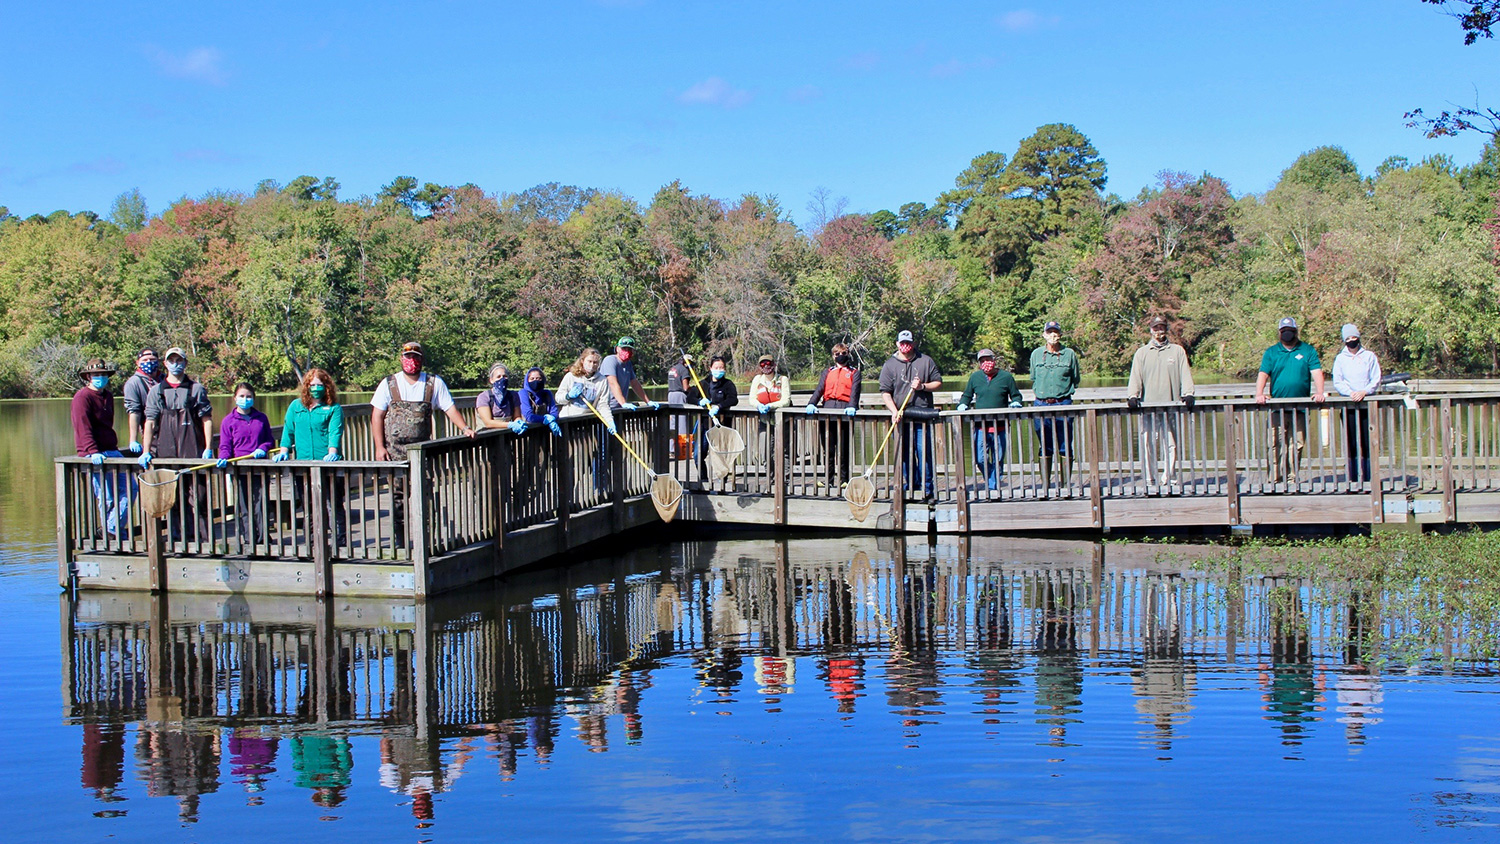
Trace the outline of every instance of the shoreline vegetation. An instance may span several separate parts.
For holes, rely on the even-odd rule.
[[[1237,582],[1254,577],[1274,580],[1275,599],[1271,609],[1273,631],[1295,642],[1306,637],[1310,614],[1338,613],[1345,647],[1369,664],[1415,666],[1434,659],[1448,666],[1457,661],[1493,660],[1500,656],[1500,532],[1471,527],[1444,532],[1382,532],[1331,539],[1254,540],[1215,548],[1194,561],[1193,568]]]
[[[244,379],[268,392],[286,390],[311,365],[326,368],[348,389],[369,389],[396,366],[401,341],[421,339],[429,367],[460,389],[477,386],[495,359],[519,370],[539,362],[554,380],[584,345],[608,349],[620,335],[638,338],[641,374],[651,383],[680,350],[727,354],[737,374],[766,352],[801,382],[816,375],[834,342],[848,342],[868,373],[879,369],[898,329],[911,329],[946,374],[967,374],[976,348],[993,347],[1004,366],[1021,371],[1044,320],[1058,319],[1089,376],[1122,374],[1151,314],[1167,313],[1197,372],[1229,380],[1251,377],[1280,317],[1296,316],[1307,340],[1331,354],[1342,323],[1356,322],[1387,370],[1430,375],[1480,375],[1500,371],[1500,278],[1496,271],[1500,152],[1493,137],[1476,162],[1460,164],[1441,154],[1416,162],[1392,156],[1366,174],[1338,146],[1319,147],[1298,157],[1264,193],[1235,196],[1221,178],[1162,170],[1156,185],[1129,199],[1108,192],[1106,159],[1079,128],[1060,122],[1040,127],[1008,153],[984,151],[931,199],[871,213],[846,213],[846,203],[820,188],[801,211],[770,195],[709,198],[674,180],[644,203],[618,193],[551,183],[510,194],[396,178],[372,197],[340,198],[337,180],[310,176],[177,200],[154,216],[137,190],[121,195],[107,214],[63,211],[21,219],[0,208],[0,397],[69,395],[84,359],[100,355],[126,372],[137,348],[183,346],[192,355],[189,371],[217,393]]]

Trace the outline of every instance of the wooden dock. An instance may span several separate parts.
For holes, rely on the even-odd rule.
[[[657,473],[671,473],[686,490],[675,525],[708,523],[934,535],[1130,528],[1196,529],[1244,526],[1500,522],[1500,393],[1455,392],[1414,398],[1376,396],[1356,405],[1339,398],[1320,404],[1230,398],[1200,401],[1191,412],[1178,407],[1133,409],[1116,402],[943,414],[927,422],[904,421],[881,460],[873,459],[890,420],[882,411],[807,416],[799,410],[724,413],[748,446],[730,478],[708,479],[700,456],[707,417],[694,407],[620,413],[620,431]],[[250,461],[182,476],[164,564],[149,566],[139,506],[111,532],[95,488],[131,490],[138,467],[129,459],[107,461],[101,469],[76,456],[56,460],[59,579],[64,586],[168,591],[418,597],[457,588],[659,522],[648,497],[651,474],[625,456],[593,418],[564,420],[561,438],[537,428],[521,435],[489,430],[473,440],[449,435],[412,449],[407,463],[373,462],[368,404],[345,407],[345,461]],[[1267,450],[1273,420],[1304,433],[1295,482],[1274,479]],[[1143,430],[1175,432],[1178,460],[1173,483],[1148,482]],[[1067,484],[1047,483],[1042,473],[1043,433],[1050,430],[1073,453]],[[854,520],[839,484],[851,474],[868,474],[878,491],[866,521]],[[976,431],[1005,441],[993,491],[974,465]],[[930,452],[931,495],[925,494],[922,470],[908,465],[920,438]],[[1351,480],[1348,422],[1354,431],[1355,465],[1369,457],[1370,479]],[[197,462],[159,460],[164,469]],[[910,468],[913,489],[901,489]]]

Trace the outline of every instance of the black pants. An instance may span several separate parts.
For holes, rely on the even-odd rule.
[[[1343,417],[1347,451],[1348,480],[1355,483],[1371,480],[1370,422],[1368,409],[1362,406],[1345,406],[1343,413]]]

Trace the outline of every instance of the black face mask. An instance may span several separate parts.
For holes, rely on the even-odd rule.
[[[1359,348],[1360,343],[1359,339],[1352,339],[1346,342],[1346,347],[1351,350],[1355,350]]]
[[[850,360],[850,355],[845,354],[834,355],[834,361],[840,365],[847,365]]]

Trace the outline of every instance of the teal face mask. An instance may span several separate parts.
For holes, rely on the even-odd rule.
[[[90,377],[90,382],[93,387],[101,390],[106,388],[109,382],[108,376],[95,375]]]
[[[245,397],[238,397],[235,401],[237,407],[243,410],[250,410],[254,405],[254,398],[247,396]]]
[[[326,395],[327,387],[321,384],[317,384],[309,386],[309,392],[312,397],[316,399],[321,399]]]
[[[726,373],[725,374],[725,370],[711,370],[711,377],[716,380],[724,377]]]

